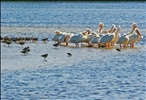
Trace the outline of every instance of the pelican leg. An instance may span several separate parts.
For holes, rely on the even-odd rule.
[[[66,46],[68,46],[68,42],[66,42]]]
[[[111,46],[115,45],[113,44],[115,43],[111,43]]]
[[[120,45],[120,50],[121,48],[121,43]]]
[[[126,48],[126,44],[123,44],[123,47]]]
[[[134,48],[134,44],[131,44],[131,47]]]
[[[100,44],[98,44],[98,48],[100,48]]]
[[[109,42],[108,44],[105,44],[106,48],[109,48],[110,46]]]
[[[79,47],[79,44],[77,43],[75,43],[76,47]]]

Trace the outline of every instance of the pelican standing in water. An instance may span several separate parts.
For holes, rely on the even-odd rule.
[[[111,45],[114,46],[114,45],[118,40],[118,39],[120,36],[119,31],[120,33],[121,26],[118,26],[117,30],[115,32],[115,36],[111,42]]]
[[[116,43],[119,44],[120,44],[120,48],[122,47],[122,43],[124,48],[125,48],[129,40],[129,38],[126,34],[124,35],[118,34],[120,35]]]
[[[98,44],[98,47],[100,47],[100,45],[107,45],[105,46],[109,48],[110,47],[110,43],[111,43],[115,36],[116,27],[114,27],[112,32],[114,33],[107,33],[106,35],[102,36]]]
[[[57,41],[57,43],[60,39],[62,35],[63,37],[64,33],[60,31],[56,31],[55,33],[57,34],[52,38],[53,41]]]
[[[59,40],[61,41],[59,42],[65,42],[66,44],[66,46],[68,46],[68,42],[71,36],[75,35],[70,33],[65,33],[65,34],[61,36]]]
[[[73,43],[75,43],[76,47],[79,47],[79,44],[77,43],[81,42],[81,37],[83,40],[83,36],[84,37],[82,33],[80,33],[78,34],[73,36],[67,35],[67,36],[71,38],[68,40],[68,42]]]
[[[128,45],[129,43],[131,47],[134,47],[134,44],[140,41],[143,37],[140,32],[138,28],[135,28],[135,30],[136,34],[134,34],[128,35],[129,39]]]

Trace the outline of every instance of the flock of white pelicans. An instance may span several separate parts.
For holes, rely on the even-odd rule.
[[[118,44],[120,47],[121,48],[123,47],[124,48],[128,46],[133,47],[134,47],[135,43],[139,42],[143,37],[138,28],[138,25],[136,23],[132,23],[132,28],[131,32],[127,33],[127,34],[125,33],[121,34],[120,31],[121,27],[119,26],[116,27],[114,24],[112,25],[111,29],[107,30],[103,30],[104,24],[101,22],[100,22],[98,27],[100,28],[95,32],[91,33],[91,31],[92,30],[88,29],[85,31],[81,33],[77,34],[73,34],[65,32],[57,31],[56,32],[55,36],[51,39],[54,41],[56,41],[60,43],[66,43],[66,47],[67,45],[68,47],[69,43],[75,43],[75,46],[78,47],[79,47],[79,43],[87,43],[88,45],[89,46],[98,45],[98,47],[105,46],[107,48],[111,48],[109,47],[116,45],[114,44]]]

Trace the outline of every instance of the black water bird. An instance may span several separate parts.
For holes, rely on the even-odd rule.
[[[60,42],[59,42],[55,44],[52,45],[57,48],[59,46]]]
[[[41,55],[41,57],[45,58],[44,59],[45,61],[48,56],[47,52],[46,54]]]
[[[12,42],[13,41],[6,41],[6,44],[9,46]]]
[[[69,57],[73,55],[71,53],[67,53]]]
[[[48,38],[45,38],[40,41],[43,41],[45,44],[48,40]]]
[[[23,50],[29,50],[29,46],[22,49]]]
[[[21,54],[22,52],[25,56],[28,52],[25,50],[21,51]]]
[[[120,52],[121,52],[121,49],[117,48],[116,50]]]
[[[19,41],[18,44],[20,44],[22,46],[26,43],[23,41]]]

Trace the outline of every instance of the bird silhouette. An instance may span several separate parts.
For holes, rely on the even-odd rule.
[[[59,42],[55,44],[52,45],[57,48],[59,46],[60,42]]]
[[[27,55],[30,50],[29,46],[24,48],[21,50],[26,51],[26,53]]]
[[[67,53],[69,57],[73,55],[71,53]]]
[[[116,50],[120,52],[121,52],[121,49],[117,48]]]
[[[9,45],[13,42],[11,41],[6,41],[6,43],[8,46],[9,48]]]
[[[23,50],[28,50],[29,48],[29,46],[22,49]]]
[[[23,41],[19,41],[18,44],[20,44],[22,46],[26,43]]]
[[[44,61],[46,61],[46,59],[48,56],[48,55],[47,53],[40,56],[44,58]]]
[[[23,53],[25,55],[28,53],[26,52],[28,51],[24,50],[20,52]]]
[[[45,38],[40,41],[43,41],[45,44],[48,40],[48,38]]]

